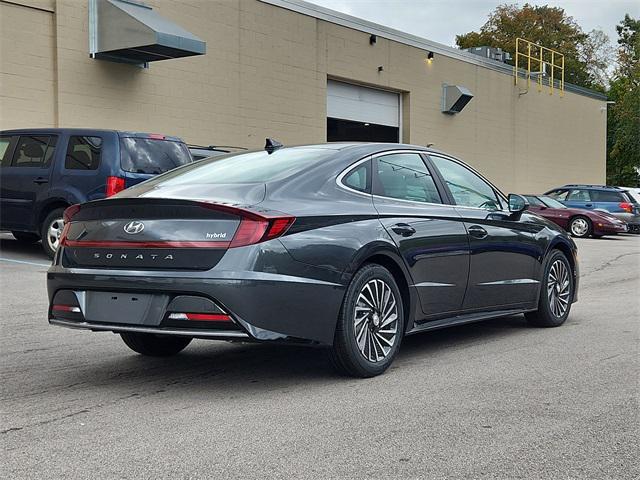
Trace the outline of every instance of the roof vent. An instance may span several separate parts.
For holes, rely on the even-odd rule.
[[[486,58],[500,62],[506,62],[512,59],[510,53],[504,51],[500,48],[485,46],[477,47],[467,48],[466,51]]]
[[[206,43],[181,27],[162,17],[150,7],[140,2],[129,0],[89,0],[89,26],[90,54],[92,58],[147,66],[149,62],[198,55],[206,53]]]
[[[443,113],[452,114],[459,113],[473,97],[473,95],[466,87],[455,85],[447,85],[443,85],[442,110]]]

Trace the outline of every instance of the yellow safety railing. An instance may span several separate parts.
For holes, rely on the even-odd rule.
[[[542,91],[544,83],[543,78],[546,75],[548,79],[549,93],[552,96],[555,86],[555,81],[558,80],[560,95],[564,95],[564,66],[565,64],[564,55],[556,51],[522,38],[517,38],[515,52],[514,79],[515,86],[518,84],[519,71],[521,67],[520,63],[523,63],[522,67],[525,71],[527,83],[527,88],[530,88],[532,73],[537,75],[538,91]]]

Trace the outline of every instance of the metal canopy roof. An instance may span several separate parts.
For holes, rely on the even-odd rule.
[[[90,54],[92,58],[138,64],[145,64],[149,62],[205,54],[206,50],[206,43],[186,30],[161,16],[150,7],[142,3],[129,0],[90,0],[89,18]]]

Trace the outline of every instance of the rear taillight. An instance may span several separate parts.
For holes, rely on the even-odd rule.
[[[60,241],[60,245],[66,245],[68,232],[72,218],[80,211],[81,207],[78,203],[65,209],[63,213],[63,221],[64,225],[63,230],[61,234]]]
[[[214,210],[222,211],[242,217],[240,223],[229,245],[229,248],[245,246],[255,244],[260,242],[274,239],[284,235],[297,219],[293,216],[282,214],[260,214],[240,208],[214,204],[202,203],[201,205],[207,208]]]
[[[68,224],[72,219],[74,215],[80,211],[81,207],[79,204],[75,204],[65,209],[63,215],[63,219],[65,224]]]
[[[619,207],[623,209],[624,211],[628,213],[632,213],[633,211],[633,204],[632,204],[628,202],[621,202],[620,204],[619,202]]]
[[[105,192],[106,198],[116,194],[121,191],[125,189],[125,179],[121,177],[109,176],[106,180],[106,185]]]

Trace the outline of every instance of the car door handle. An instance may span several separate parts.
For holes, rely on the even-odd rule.
[[[416,230],[408,224],[402,223],[398,223],[391,227],[392,231],[404,237],[408,237],[411,236],[416,233]]]
[[[468,231],[469,235],[473,237],[478,239],[482,239],[488,236],[488,234],[486,230],[479,226],[475,225],[470,227],[469,226]]]
[[[585,204],[585,207],[591,207],[594,205],[590,203],[587,204]]]
[[[38,177],[34,179],[33,182],[37,184],[43,184],[48,183],[48,179],[47,179],[43,177]]]

